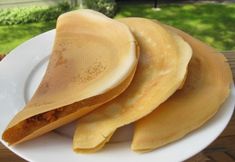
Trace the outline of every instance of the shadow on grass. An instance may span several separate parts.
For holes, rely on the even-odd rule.
[[[55,21],[48,21],[50,22],[46,22],[27,24],[18,25],[6,26],[0,26],[0,54],[7,53],[14,48],[23,42],[39,34],[47,31],[51,29],[55,28]]]
[[[211,45],[219,50],[235,50],[235,4],[192,4],[178,5],[174,4],[166,5],[161,5],[161,11],[154,11],[151,4],[126,4],[122,3],[124,4],[120,4],[119,12],[117,17],[130,17],[128,16],[137,17],[144,17],[158,20],[167,24],[174,26],[183,30]]]

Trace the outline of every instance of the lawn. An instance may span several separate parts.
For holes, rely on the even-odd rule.
[[[52,22],[47,22],[35,23],[18,25],[6,26],[0,26],[0,54],[8,53],[9,51],[13,49],[20,44],[25,41],[39,34],[54,28],[55,26],[55,21],[50,21]]]
[[[157,19],[167,24],[169,24],[179,28],[185,31],[209,44],[221,51],[231,50],[235,50],[235,4],[194,4],[178,5],[174,4],[161,5],[161,11],[154,11],[151,4],[137,4],[123,3],[119,5],[119,10],[116,18],[132,16],[139,17],[145,17],[153,19]],[[7,53],[21,43],[31,38],[36,35],[54,28],[55,26],[55,21],[50,21],[52,22],[35,23],[24,25],[0,26],[0,53]]]
[[[207,4],[192,4],[178,5],[174,4],[162,5],[160,6],[161,10],[159,11],[155,11],[151,8],[153,4],[137,4],[139,5],[122,4],[118,13],[116,17],[126,17],[130,16],[139,17],[143,17],[160,20],[160,21],[165,23],[176,27],[185,31],[207,43],[216,48],[220,51],[235,50],[235,4]]]

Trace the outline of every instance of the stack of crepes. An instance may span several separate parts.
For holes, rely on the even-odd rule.
[[[163,24],[157,21],[143,18],[126,18],[115,20],[95,11],[83,9],[66,13],[60,16],[57,21],[55,42],[46,72],[38,88],[32,98],[26,105],[12,120],[1,137],[11,145],[18,144],[46,133],[74,120],[78,120],[73,142],[73,147],[76,152],[95,152],[102,148],[110,139],[117,129],[131,123],[135,125],[131,148],[135,151],[144,152],[149,151],[179,139],[201,126],[216,113],[229,94],[232,78],[229,66],[224,56],[202,42],[184,32],[172,27]]]

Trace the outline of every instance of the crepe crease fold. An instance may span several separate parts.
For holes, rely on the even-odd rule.
[[[60,16],[57,21],[54,45],[46,72],[38,88],[32,98],[26,105],[12,120],[3,134],[3,139],[10,144],[17,144],[41,135],[82,116],[108,101],[114,98],[126,89],[130,83],[134,75],[139,56],[138,51],[137,44],[129,28],[125,25],[115,20],[109,18],[98,12],[85,9],[69,12]]]
[[[205,44],[180,30],[169,26],[164,26],[169,30],[178,34],[186,41],[190,44],[193,50],[193,56],[189,65],[187,78],[181,90],[179,90],[150,114],[136,122],[135,126],[134,135],[131,147],[133,151],[144,152],[148,152],[172,142],[180,139],[192,131],[198,128],[215,115],[218,110],[229,94],[232,77],[230,69],[225,57],[224,56]]]
[[[171,32],[168,32],[162,25],[157,24],[150,20],[142,18],[125,18],[123,19],[119,19],[119,21],[129,26],[139,44],[140,50],[140,57],[136,72],[132,82],[128,88],[119,96],[103,105],[98,109],[79,120],[74,136],[73,145],[74,150],[78,152],[91,152],[98,151],[108,140],[103,138],[103,134],[108,137],[118,128],[133,122],[141,118],[150,113],[170,96],[179,88],[183,81],[187,70],[187,66],[192,54],[190,46],[181,38],[177,35]]]

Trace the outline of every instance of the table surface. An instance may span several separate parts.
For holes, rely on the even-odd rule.
[[[221,135],[210,145],[202,151],[193,157],[187,160],[186,162],[212,162],[216,161],[221,162],[235,162],[235,115],[233,114],[232,118],[228,125]],[[0,161],[3,162],[24,162],[26,161],[22,159],[10,151],[4,146],[0,143]],[[232,70],[233,76],[233,80],[235,80],[235,52],[223,52],[223,53],[226,57],[228,59],[228,63],[229,63]],[[0,59],[1,61],[1,56]]]

